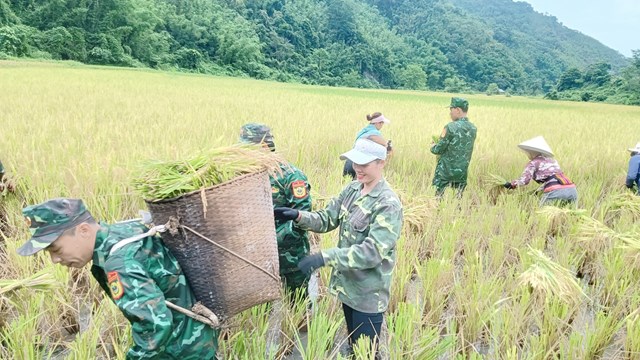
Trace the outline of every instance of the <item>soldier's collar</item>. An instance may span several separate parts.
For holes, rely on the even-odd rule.
[[[92,259],[94,263],[92,264],[100,267],[104,267],[105,260],[105,255],[108,249],[104,249],[105,245],[105,240],[109,233],[108,227],[104,224],[100,222],[100,226],[101,226],[96,235],[95,245]]]
[[[372,197],[378,197],[381,193],[385,186],[385,182],[386,182],[384,178],[382,178],[376,185],[368,195]]]
[[[385,186],[386,182],[384,178],[382,178],[371,191],[367,195],[367,196],[374,197],[378,197],[381,193]],[[351,187],[356,190],[360,191],[363,186],[360,182],[355,181],[351,183]]]

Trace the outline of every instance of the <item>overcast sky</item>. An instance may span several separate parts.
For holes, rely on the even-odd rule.
[[[581,32],[620,52],[627,57],[631,57],[631,50],[640,50],[640,0],[515,0],[529,2],[537,12],[554,16],[567,27]]]

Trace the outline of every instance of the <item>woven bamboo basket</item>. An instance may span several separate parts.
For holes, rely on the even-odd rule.
[[[223,320],[255,305],[280,298],[279,266],[270,181],[266,170],[241,176],[225,183],[170,199],[146,202],[156,225],[164,224],[175,218],[179,222],[178,231],[162,233],[163,241],[180,263],[196,298]]]

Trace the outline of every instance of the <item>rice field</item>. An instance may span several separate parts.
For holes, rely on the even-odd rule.
[[[83,66],[79,64],[0,61],[0,159],[17,184],[17,192],[0,198],[9,226],[3,230],[0,248],[0,359],[124,359],[131,339],[127,322],[86,270],[72,270],[52,265],[45,254],[23,259],[14,251],[29,235],[20,213],[21,206],[60,196],[83,198],[95,217],[110,222],[136,217],[145,204],[133,189],[133,178],[145,161],[182,159],[203,151],[237,143],[241,124],[260,121],[272,127],[278,152],[307,174],[317,209],[345,186],[339,154],[349,149],[358,130],[365,126],[365,115],[379,110],[393,122],[381,130],[396,149],[386,168],[386,178],[402,198],[406,222],[398,247],[398,258],[382,347],[386,359],[640,359],[640,231],[636,224],[640,215],[640,200],[623,188],[629,149],[640,140],[640,108],[590,103],[551,102],[533,98],[466,95],[470,103],[469,118],[479,128],[466,191],[460,200],[451,191],[438,203],[430,186],[436,160],[429,150],[433,135],[439,134],[448,120],[448,98],[458,94],[332,88],[143,70]],[[326,290],[330,270],[321,269],[318,301],[304,336],[297,328],[306,316],[303,303],[282,309],[280,338],[273,346],[268,305],[256,306],[225,323],[219,350],[224,359],[289,359],[294,351],[302,359],[344,358],[339,349],[346,336],[341,307]],[[546,138],[566,174],[578,185],[579,209],[539,208],[534,184],[507,193],[496,189],[493,180],[518,178],[528,158],[515,145],[540,134]],[[320,249],[335,246],[337,231],[317,237]],[[355,349],[358,359],[369,358],[363,343]]]

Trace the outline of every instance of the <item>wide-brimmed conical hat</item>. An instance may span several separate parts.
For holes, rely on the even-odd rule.
[[[638,142],[635,147],[636,148],[629,148],[628,151],[633,152],[640,152],[640,142]]]
[[[554,155],[550,147],[542,136],[537,136],[537,137],[527,140],[523,142],[518,145],[519,148],[527,152],[536,152],[549,157],[553,157]]]

